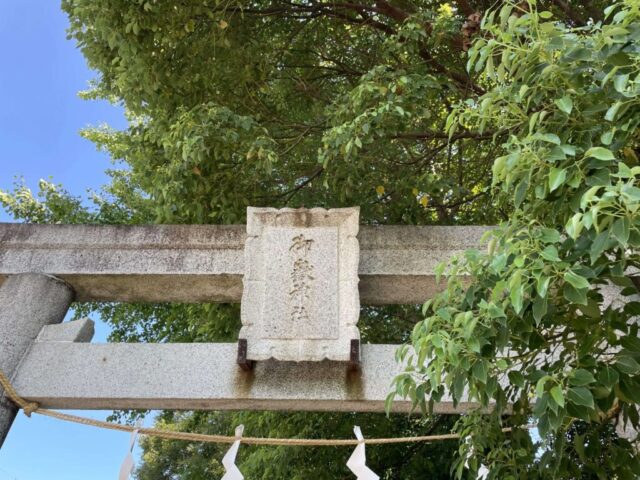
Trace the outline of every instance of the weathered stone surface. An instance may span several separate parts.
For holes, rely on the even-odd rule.
[[[43,407],[65,409],[172,409],[344,411],[383,412],[385,399],[392,380],[401,368],[394,359],[396,345],[361,345],[361,372],[348,372],[343,362],[281,362],[270,360],[257,363],[253,371],[245,372],[235,363],[237,344],[84,344],[60,342],[36,342],[22,363],[14,382],[17,391],[27,399],[39,402]],[[456,410],[447,397],[434,406],[437,413],[463,412],[471,404],[461,403]],[[405,412],[412,410],[410,402],[398,400],[394,405],[394,411]]]
[[[40,332],[36,339],[37,342],[76,342],[87,343],[92,340],[95,330],[93,321],[87,318],[51,325],[45,325]]]
[[[0,283],[9,275],[27,272],[41,272],[57,276],[72,285],[79,301],[98,300],[132,302],[240,302],[244,261],[245,226],[150,225],[126,226],[0,224]],[[403,304],[420,303],[440,289],[435,282],[434,269],[438,262],[466,249],[478,247],[481,236],[488,227],[396,226],[361,227],[358,236],[360,247],[359,278],[360,301],[364,304]]]
[[[243,226],[156,225],[125,226],[0,224],[0,277],[25,272],[40,272],[54,275],[72,285],[79,301],[101,300],[133,302],[137,301],[238,302],[242,294],[243,252],[245,234]]]
[[[0,368],[10,379],[16,374],[20,362],[33,343],[43,326],[58,323],[62,321],[73,298],[73,291],[66,283],[49,276],[38,274],[21,274],[12,276],[0,286]],[[4,391],[0,391],[0,446],[1,446],[16,415],[18,409],[5,396]],[[54,359],[56,364],[60,363],[60,359]],[[47,365],[41,365],[41,368],[48,369]]]
[[[240,338],[248,340],[247,356],[249,360],[317,361],[325,359],[340,361],[349,361],[351,340],[360,340],[356,325],[359,317],[358,274],[359,251],[356,237],[358,230],[359,208],[331,209],[295,209],[249,208],[245,249],[244,287],[241,310],[242,326]]]

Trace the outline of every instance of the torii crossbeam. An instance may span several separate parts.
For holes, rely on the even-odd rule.
[[[362,345],[359,371],[348,371],[340,362],[259,362],[251,372],[243,371],[236,363],[237,344],[91,344],[92,322],[84,320],[59,325],[72,301],[165,302],[240,302],[244,264],[245,226],[178,226],[164,225],[120,226],[0,224],[0,368],[9,375],[21,396],[44,407],[63,409],[241,409],[363,411],[382,411],[391,380],[400,368],[394,360],[395,345]],[[362,304],[419,304],[436,292],[435,267],[440,261],[477,245],[487,227],[439,227],[385,226],[359,228],[359,296]],[[15,417],[16,407],[0,395],[0,444]],[[445,399],[434,408],[438,412],[454,413],[453,404]],[[410,410],[409,402],[396,402],[398,411]]]

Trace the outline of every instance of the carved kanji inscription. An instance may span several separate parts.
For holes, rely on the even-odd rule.
[[[292,240],[292,244],[289,249],[293,254],[292,269],[290,274],[291,280],[291,289],[289,293],[290,317],[291,322],[297,326],[296,330],[303,330],[305,325],[310,323],[310,308],[309,303],[311,299],[311,293],[314,279],[313,272],[314,268],[309,258],[309,251],[313,244],[314,240],[310,238],[306,238],[304,234],[296,235]]]
[[[247,340],[247,356],[249,360],[275,359],[297,361],[330,359],[348,361],[350,340],[360,338],[356,326],[359,314],[358,280],[357,273],[359,254],[357,239],[358,223],[358,209],[295,209],[278,210],[250,208],[248,214],[247,240],[245,246],[245,272],[242,305],[242,329],[240,337]]]

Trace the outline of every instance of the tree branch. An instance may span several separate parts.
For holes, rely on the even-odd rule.
[[[409,17],[409,13],[394,6],[385,0],[377,0],[376,3],[378,13],[380,13],[401,23],[405,21]]]
[[[395,135],[389,138],[396,139],[414,139],[418,140],[425,139],[423,140],[436,139],[449,139],[449,135],[443,131],[426,131],[424,132],[409,132]],[[469,138],[478,140],[491,138],[497,132],[491,131],[483,132],[482,134],[477,132],[463,131],[451,136],[450,140],[455,141],[455,140]]]
[[[552,0],[554,4],[560,8],[575,24],[580,25],[586,25],[586,20],[564,0]]]
[[[285,202],[289,202],[297,193],[310,183],[316,178],[322,174],[325,168],[321,166],[305,180],[290,190],[278,195],[274,198],[286,198]]]
[[[475,13],[476,13],[477,10],[473,8],[468,0],[456,0],[455,4],[456,3],[460,12],[465,16],[467,17]]]
[[[393,35],[397,33],[395,29],[389,25],[374,18],[370,14],[375,14],[386,17],[399,23],[406,21],[412,13],[390,4],[387,0],[376,0],[375,5],[371,6],[349,2],[336,2],[301,4],[291,2],[281,5],[262,9],[237,7],[227,8],[216,8],[215,11],[249,14],[265,16],[281,15],[286,18],[307,19],[322,17],[334,17],[349,23],[364,26],[369,26],[388,35]],[[483,89],[472,81],[468,75],[450,70],[436,60],[428,50],[422,49],[419,53],[420,57],[436,72],[451,79],[459,86],[469,89],[479,95],[485,93]],[[463,50],[463,43],[461,37],[453,40],[452,44],[456,49]],[[424,27],[427,34],[432,34],[433,26],[427,22]],[[346,12],[353,12],[360,17],[350,15]]]

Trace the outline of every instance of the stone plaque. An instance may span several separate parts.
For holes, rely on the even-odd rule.
[[[247,236],[245,247],[245,268],[243,282],[244,287],[241,307],[242,327],[239,338],[247,341],[246,359],[250,360],[317,361],[324,360],[349,361],[351,340],[360,340],[357,325],[360,309],[358,283],[359,248],[357,238],[360,208],[330,209],[281,209],[248,207]]]

